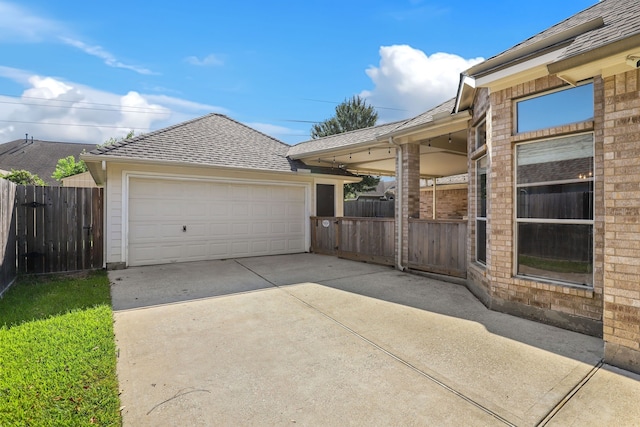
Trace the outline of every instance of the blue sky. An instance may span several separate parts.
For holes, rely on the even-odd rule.
[[[381,123],[414,116],[455,95],[459,72],[598,2],[593,0],[517,2],[513,1],[479,1],[376,0],[173,2],[45,0],[0,1],[0,143],[24,137],[27,132],[36,139],[96,143],[125,134],[131,128],[140,134],[212,112],[220,112],[290,144],[309,139],[310,122],[330,118],[338,102],[358,93],[378,108]]]

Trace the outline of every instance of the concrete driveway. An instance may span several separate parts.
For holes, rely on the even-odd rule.
[[[142,267],[110,272],[118,355],[118,370],[124,426],[249,425],[521,425],[638,425],[640,418],[640,377],[601,364],[602,340],[488,310],[462,286],[399,272],[386,267],[309,254],[292,255]]]

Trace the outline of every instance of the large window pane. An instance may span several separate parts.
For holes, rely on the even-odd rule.
[[[593,83],[579,86],[516,102],[517,120],[517,132],[525,132],[549,128],[592,119],[594,115]]]
[[[579,224],[519,223],[518,228],[518,274],[542,277],[592,286],[593,282],[593,225]]]
[[[517,196],[517,218],[562,219],[593,219],[593,180],[574,183],[520,187]]]

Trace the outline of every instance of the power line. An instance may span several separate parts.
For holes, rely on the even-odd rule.
[[[115,109],[88,107],[66,106],[55,105],[51,105],[32,103],[28,103],[5,101],[0,101],[1,104],[5,104],[26,105],[43,107],[52,108],[62,108],[83,110],[106,111],[116,112],[123,113],[148,114],[167,114],[166,112],[154,111],[155,110],[143,111],[136,111],[120,109],[119,110]],[[131,108],[130,106],[125,108]]]
[[[337,104],[335,105],[341,104],[345,101],[340,102],[321,100],[306,98],[301,98],[302,100],[315,102],[324,103]],[[384,107],[372,105],[375,109],[381,109],[399,111],[407,112],[408,110],[404,109],[389,107]]]
[[[120,104],[97,103],[86,101],[79,101],[60,99],[54,99],[39,97],[24,96],[20,96],[5,94],[0,94],[0,96],[5,96],[5,97],[21,99],[26,99],[43,100],[53,102],[63,102],[75,104],[81,104],[102,106],[119,107],[123,106]],[[125,108],[145,110],[154,111],[147,107],[128,106]],[[9,103],[8,101],[3,103]],[[34,104],[37,105],[42,105],[40,104]],[[28,103],[24,105],[29,105]]]
[[[104,128],[125,129],[142,131],[143,130],[150,130],[150,128],[144,128],[124,126],[99,125],[97,124],[79,124],[61,123],[41,122],[27,121],[5,120],[0,120],[0,122],[10,123],[29,124],[43,125],[66,126],[85,127]]]

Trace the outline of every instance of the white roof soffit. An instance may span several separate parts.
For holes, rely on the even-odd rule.
[[[631,69],[626,63],[627,56],[640,56],[640,34],[636,34],[632,36],[606,45],[588,52],[563,59],[550,64],[547,67],[550,74],[554,74],[566,81],[573,84],[576,82],[590,78],[596,75],[607,77],[627,71]]]
[[[523,47],[489,59],[468,69],[465,74],[476,78],[477,87],[490,87],[495,90],[511,86],[516,79],[514,75],[523,73],[526,79],[541,77],[548,74],[546,66],[561,57],[563,48],[579,35],[604,25],[603,17],[598,17],[565,30]],[[508,79],[510,76],[509,83],[502,84],[499,80]]]

